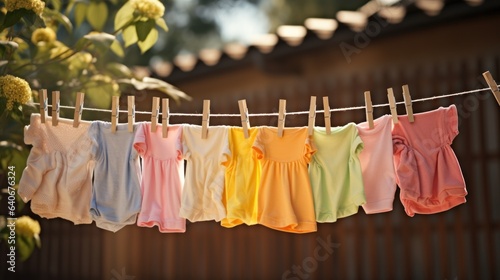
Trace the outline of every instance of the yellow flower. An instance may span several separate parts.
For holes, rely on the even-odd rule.
[[[41,15],[44,9],[45,5],[44,1],[38,0],[5,0],[5,7],[9,13],[10,12],[20,9],[32,10],[35,14],[40,15]]]
[[[135,11],[135,12],[141,16],[151,19],[157,19],[163,16],[165,9],[165,8],[161,2],[157,0],[130,0],[131,5]]]
[[[6,106],[7,110],[12,110],[15,103],[25,104],[31,100],[32,91],[28,83],[23,79],[10,75],[0,76],[0,96],[4,96],[7,100]]]
[[[35,237],[39,235],[41,230],[41,229],[40,225],[38,221],[34,220],[28,216],[23,216],[19,218],[18,218],[15,223],[15,232],[26,237]]]
[[[32,33],[31,40],[34,44],[37,44],[41,42],[48,43],[52,42],[56,40],[56,34],[53,29],[49,28],[38,28]]]

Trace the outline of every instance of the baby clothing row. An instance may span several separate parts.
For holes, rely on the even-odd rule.
[[[369,214],[391,211],[397,184],[400,188],[400,199],[408,215],[442,212],[465,202],[467,192],[458,161],[450,145],[458,133],[458,119],[456,107],[452,106],[414,115],[416,121],[411,124],[406,116],[399,116],[396,125],[388,114],[375,120],[373,130],[364,123],[333,127],[329,134],[324,127],[315,127],[313,135],[309,136],[306,127],[284,128],[282,137],[278,137],[277,128],[264,126],[249,129],[247,139],[240,127],[219,126],[209,127],[207,139],[203,139],[201,126],[185,124],[168,126],[168,137],[162,137],[161,127],[151,133],[151,124],[146,122],[134,124],[134,133],[127,132],[127,124],[118,124],[114,133],[110,123],[99,121],[81,124],[76,128],[62,122],[57,126],[41,122],[39,114],[32,114],[30,125],[25,128],[25,142],[33,146],[20,182],[18,193],[25,202],[31,200],[32,212],[46,218],[60,217],[78,224],[96,222],[97,226],[114,232],[129,224],[147,227],[157,226],[161,232],[186,232],[186,219],[192,222],[214,220],[229,228],[242,224],[252,225],[259,224],[277,230],[296,233],[314,232],[318,223],[331,222],[357,213],[360,205]]]

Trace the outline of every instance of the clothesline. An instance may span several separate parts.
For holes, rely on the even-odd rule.
[[[417,99],[412,100],[413,103],[417,102],[421,102],[444,98],[452,97],[485,91],[492,91],[489,87],[485,88],[472,90],[449,94],[428,97]],[[349,111],[354,110],[365,109],[365,106],[355,106],[353,107],[336,108],[330,109],[330,112],[334,112]],[[201,117],[204,115],[201,113],[169,113],[170,116],[191,117]],[[277,116],[280,114],[276,112],[277,113],[249,113],[248,115],[249,117],[270,116]],[[210,114],[210,117],[240,117],[240,114],[223,114],[220,113],[216,114]],[[107,112],[111,113],[113,110],[107,109],[88,108],[84,107],[83,110],[88,111]],[[305,115],[309,114],[309,111],[299,111],[295,112],[286,112],[285,115]],[[389,103],[382,104],[375,104],[371,107],[380,107],[389,106]],[[135,111],[136,114],[151,114],[151,111]],[[65,109],[74,109],[74,106],[67,106],[61,105],[58,107]],[[128,110],[119,110],[120,113],[128,113]],[[316,110],[316,113],[324,113],[324,110]],[[396,102],[396,104],[404,104],[404,100],[399,102]],[[35,105],[41,105],[38,103],[32,103]],[[47,107],[52,107],[52,105],[48,104]],[[163,115],[160,111],[158,115]]]

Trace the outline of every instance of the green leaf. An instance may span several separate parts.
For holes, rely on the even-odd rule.
[[[129,26],[123,30],[123,37],[125,45],[125,47],[127,47],[137,42],[138,40],[137,36],[136,29],[135,25],[131,25]]]
[[[3,26],[5,19],[6,14],[5,14],[2,12],[0,12],[0,30],[1,32],[4,28]]]
[[[102,32],[100,33],[88,34],[84,36],[84,38],[93,44],[97,49],[99,51],[103,53],[107,51],[115,40],[115,36],[107,33]]]
[[[106,69],[108,73],[114,77],[120,79],[125,78],[129,78],[133,76],[132,72],[126,65],[114,62],[115,63],[109,63],[106,65]]]
[[[178,101],[182,98],[188,100],[192,98],[172,85],[158,79],[148,77],[144,77],[142,81],[137,80],[133,78],[129,80],[130,79],[124,79],[118,80],[119,83],[132,85],[135,89],[140,90],[146,90],[144,89],[153,90],[157,90],[166,94],[173,98],[174,100]]]
[[[141,42],[142,41],[137,42],[138,45],[141,51],[141,53],[143,53],[150,49],[157,41],[158,37],[158,33],[157,29],[152,29],[145,40]]]
[[[70,13],[73,9],[75,5],[76,4],[78,4],[74,2],[76,1],[70,1],[67,5],[64,12],[66,14],[70,14]]]
[[[51,1],[47,1],[52,4],[54,8],[54,10],[59,11],[61,8],[61,0],[49,0]]]
[[[102,30],[106,22],[108,14],[108,8],[105,2],[91,2],[89,6],[88,6],[86,18],[89,23],[95,30],[100,31]]]
[[[193,99],[188,95],[174,86],[162,80],[154,78],[149,77],[145,77],[144,79],[143,77],[143,82],[152,83],[154,83],[158,85],[157,91],[158,90],[172,97],[173,98],[177,101],[181,98],[188,100],[189,100]]]
[[[77,27],[78,27],[82,24],[86,17],[88,6],[88,4],[84,3],[78,3],[75,5],[74,14],[75,22]]]
[[[36,14],[32,11],[28,11],[23,17],[26,21],[28,25],[34,28],[42,28],[46,27],[45,23],[42,17]]]
[[[122,47],[120,42],[117,40],[116,40],[111,44],[110,48],[116,55],[122,58],[123,58],[125,54],[124,53],[123,47]]]
[[[131,5],[129,1],[127,1],[118,11],[116,14],[114,22],[114,27],[115,31],[119,30],[126,27],[127,25],[131,24],[134,19],[134,10]]]
[[[58,22],[63,25],[66,30],[70,33],[72,32],[73,28],[72,24],[69,18],[67,17],[63,14],[57,11],[49,9],[45,9],[44,12],[44,17],[49,18],[50,18],[55,21]]]
[[[12,26],[21,20],[22,17],[27,14],[28,10],[24,9],[18,9],[11,12],[7,12],[5,15],[5,19],[2,27],[5,28],[11,27]]]
[[[73,47],[73,50],[74,48],[75,52],[77,52],[81,51],[85,47],[88,42],[89,41],[85,38],[83,37],[81,38],[77,41]]]
[[[156,20],[156,25],[163,29],[164,31],[168,32],[168,30],[169,30],[167,25],[164,19],[163,18],[159,18],[157,19]]]
[[[155,20],[151,19],[150,19],[146,21],[139,21],[135,23],[138,40],[140,42],[141,42],[145,41],[151,31],[155,26]]]
[[[108,33],[102,32],[98,33],[94,33],[85,35],[84,38],[91,41],[95,43],[100,43],[104,44],[108,47],[112,44],[116,37],[113,35]]]
[[[0,57],[5,57],[6,54],[9,55],[13,53],[17,50],[19,49],[19,44],[13,41],[0,41]],[[5,61],[7,62],[1,65],[0,66],[2,66],[8,63],[8,61]]]
[[[0,41],[0,48],[5,48],[5,49],[10,51],[18,49],[19,45],[19,44],[13,41]]]
[[[16,244],[16,248],[18,252],[21,261],[24,261],[28,259],[32,253],[34,249],[35,245],[35,243],[32,237],[28,237],[18,234],[17,233]]]

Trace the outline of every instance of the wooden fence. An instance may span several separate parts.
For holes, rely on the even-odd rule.
[[[366,215],[361,208],[358,214],[333,223],[319,224],[317,233],[298,235],[279,232],[260,226],[241,226],[226,230],[215,222],[188,223],[186,234],[162,234],[156,229],[129,226],[116,233],[101,230],[92,225],[75,226],[66,221],[41,219],[43,247],[24,263],[19,263],[15,275],[2,272],[9,279],[130,279],[123,276],[133,276],[137,279],[441,279],[500,279],[500,273],[500,132],[500,109],[490,92],[486,92],[413,104],[415,112],[421,112],[456,103],[460,118],[458,135],[452,146],[460,162],[468,190],[467,203],[443,213],[410,217],[405,214],[397,191],[393,211],[384,214]],[[411,44],[415,40],[423,39],[435,30],[418,30],[410,34],[393,36],[372,43],[358,58],[364,60],[342,68],[345,64],[337,51],[329,50],[338,58],[319,63],[321,53],[301,54],[303,73],[296,76],[268,76],[246,66],[233,72],[179,83],[195,100],[172,106],[172,112],[201,112],[202,98],[212,99],[212,113],[238,113],[237,100],[245,98],[251,113],[277,112],[279,98],[287,98],[288,111],[308,111],[309,96],[329,96],[332,108],[364,105],[363,91],[371,89],[373,104],[386,103],[386,88],[394,87],[398,102],[402,100],[401,85],[409,84],[413,99],[487,87],[480,74],[488,69],[500,83],[500,54],[498,37],[476,45],[456,46],[458,54],[444,54],[444,50],[453,48],[455,41],[452,37],[463,32],[465,41],[476,36],[468,33],[471,22],[453,23],[442,26],[441,32],[450,31],[449,43],[423,58],[427,51],[416,48],[404,51],[397,62],[386,57],[380,59],[391,62],[378,64],[377,60],[365,61],[370,57],[383,57],[397,52],[402,43]],[[364,121],[364,110],[332,113],[332,125]],[[278,118],[256,117],[251,119],[251,125],[276,125]],[[286,126],[307,125],[307,116],[287,117]],[[239,118],[213,118],[211,124],[239,125]],[[314,250],[329,242],[334,243],[326,256],[318,257]],[[187,122],[201,125],[201,118],[172,118],[171,123]],[[389,113],[388,108],[375,108],[375,117]],[[149,95],[138,110],[151,108]],[[404,54],[414,58],[407,63],[401,58]],[[323,126],[322,115],[317,115],[317,125]],[[497,22],[498,15],[493,15],[487,23]],[[0,262],[5,264],[6,256],[2,253]],[[399,106],[399,113],[404,115],[404,106]],[[306,61],[312,61],[320,66],[308,65]],[[398,42],[399,46],[383,49]],[[227,83],[218,88],[215,83]]]

